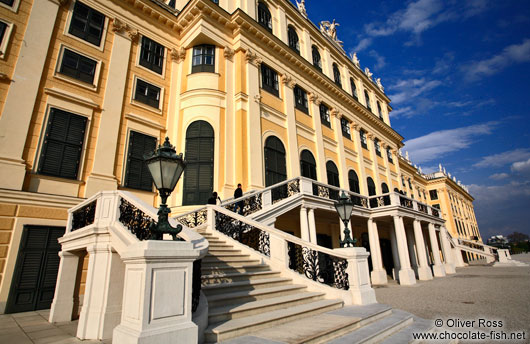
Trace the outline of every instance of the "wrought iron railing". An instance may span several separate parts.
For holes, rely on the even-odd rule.
[[[346,271],[348,264],[347,260],[329,255],[293,242],[287,241],[289,264],[289,268],[301,274],[314,281],[325,284],[338,289],[349,290],[348,274]]]
[[[350,198],[353,204],[364,208],[368,208],[368,200],[365,196],[349,191],[340,189],[340,188],[324,184],[318,182],[312,181],[312,185],[313,195],[320,197],[329,199],[337,201],[339,199],[341,192],[345,192]]]
[[[412,200],[402,196],[400,196],[400,205],[407,208],[413,209],[413,202]]]
[[[272,205],[282,200],[292,196],[296,194],[300,193],[300,179],[295,179],[286,182],[275,187],[271,189],[271,197]]]
[[[202,208],[196,210],[176,217],[175,219],[183,225],[187,226],[189,228],[194,228],[200,226],[205,223],[206,223],[207,217],[207,211],[206,207],[202,207]]]
[[[119,221],[132,233],[140,240],[147,240],[151,238],[152,233],[151,228],[151,224],[156,224],[156,221],[150,216],[134,205],[123,198],[121,198],[120,205],[119,209],[120,211]]]
[[[97,201],[95,200],[88,204],[72,212],[72,221],[71,232],[94,223],[95,218],[95,214]]]
[[[215,214],[215,229],[222,233],[243,244],[265,255],[270,257],[270,242],[269,233],[261,229],[239,220],[229,215],[216,211]]]
[[[257,193],[241,198],[239,198],[227,204],[221,205],[226,209],[232,211],[237,211],[240,215],[247,216],[252,214],[262,209],[263,208],[262,203],[262,193]]]
[[[391,201],[390,196],[389,194],[384,194],[386,195],[374,196],[370,197],[369,200],[370,208],[376,208],[391,205]]]
[[[426,214],[428,214],[428,212],[427,205],[426,205],[422,203],[417,202],[418,210]]]

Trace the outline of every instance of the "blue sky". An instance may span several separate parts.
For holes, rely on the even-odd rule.
[[[527,0],[499,1],[474,0],[350,1],[340,0],[326,1],[306,0],[306,7],[309,18],[316,24],[323,20],[336,20],[340,25],[337,29],[338,39],[343,40],[346,53],[357,52],[362,68],[369,67],[375,77],[380,77],[394,110],[391,114],[392,127],[405,137],[405,150],[409,151],[411,160],[427,172],[435,170],[440,163],[467,186],[475,198],[474,206],[482,236],[486,238],[495,234],[509,234],[516,230],[530,235],[529,214],[530,204],[530,4]]]

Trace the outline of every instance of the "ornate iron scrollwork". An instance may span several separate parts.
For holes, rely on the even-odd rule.
[[[240,204],[240,215],[247,216],[256,212],[262,209],[262,199],[261,193],[246,198],[239,201],[228,204],[223,206],[226,210],[234,211],[236,208],[236,204]]]
[[[72,223],[71,232],[94,223],[96,206],[97,201],[92,201],[92,202],[73,212],[72,215]]]
[[[231,217],[231,216],[222,213],[216,212],[215,221],[216,219],[216,229],[222,233],[255,250],[267,256],[270,256],[270,238],[268,233],[260,229]]]
[[[299,193],[300,191],[299,181],[300,180],[296,179],[272,189],[271,192],[272,203],[274,204],[282,200],[292,196]]]
[[[192,312],[195,312],[197,309],[200,301],[201,281],[202,272],[201,271],[201,265],[202,261],[203,260],[199,259],[193,262],[193,266],[192,287]]]
[[[186,226],[189,228],[193,228],[201,225],[205,223],[206,223],[207,217],[207,208],[203,208],[195,212],[179,217],[177,217],[177,219],[181,224]]]
[[[312,280],[340,289],[349,290],[348,275],[346,271],[348,264],[345,259],[334,257],[324,253],[290,242],[288,244],[289,268],[303,275]]]
[[[157,223],[153,219],[131,203],[122,198],[121,199],[120,210],[120,214],[119,221],[140,240],[147,240],[151,238],[152,234],[150,229],[151,223]]]

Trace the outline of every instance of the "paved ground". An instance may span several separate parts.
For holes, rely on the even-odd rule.
[[[470,266],[463,268],[457,268],[457,273],[443,278],[436,278],[432,281],[420,282],[413,286],[400,286],[392,284],[386,287],[376,287],[376,294],[378,302],[390,305],[394,308],[402,309],[423,318],[434,319],[442,318],[446,324],[447,319],[476,320],[476,326],[479,318],[504,321],[502,330],[525,330],[527,340],[530,334],[530,267],[504,267],[482,266]],[[530,254],[513,255],[513,259],[526,263],[530,262]]]
[[[86,344],[93,343],[110,343],[110,340],[102,342],[98,341],[81,341],[74,337],[77,329],[77,321],[60,324],[51,324],[47,321],[49,314],[49,310],[20,313],[4,315],[0,315],[0,343],[11,344],[24,344],[28,343],[43,344],[49,343],[58,344],[82,343]]]

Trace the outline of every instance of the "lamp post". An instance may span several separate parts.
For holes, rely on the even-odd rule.
[[[156,187],[159,192],[162,201],[158,211],[158,224],[152,223],[150,227],[151,234],[150,239],[157,240],[162,240],[163,234],[170,234],[174,240],[178,240],[177,236],[183,228],[180,224],[175,228],[170,225],[168,218],[170,211],[166,203],[167,199],[174,189],[184,170],[187,164],[183,157],[182,152],[177,156],[175,149],[170,143],[167,136],[163,144],[159,146],[153,153],[143,156],[147,165]]]
[[[348,229],[348,225],[351,215],[353,208],[353,204],[348,196],[343,191],[339,199],[335,204],[336,211],[338,212],[340,218],[344,224],[344,240],[340,240],[340,247],[353,247],[357,241],[354,237],[353,240],[350,235],[350,230]]]

